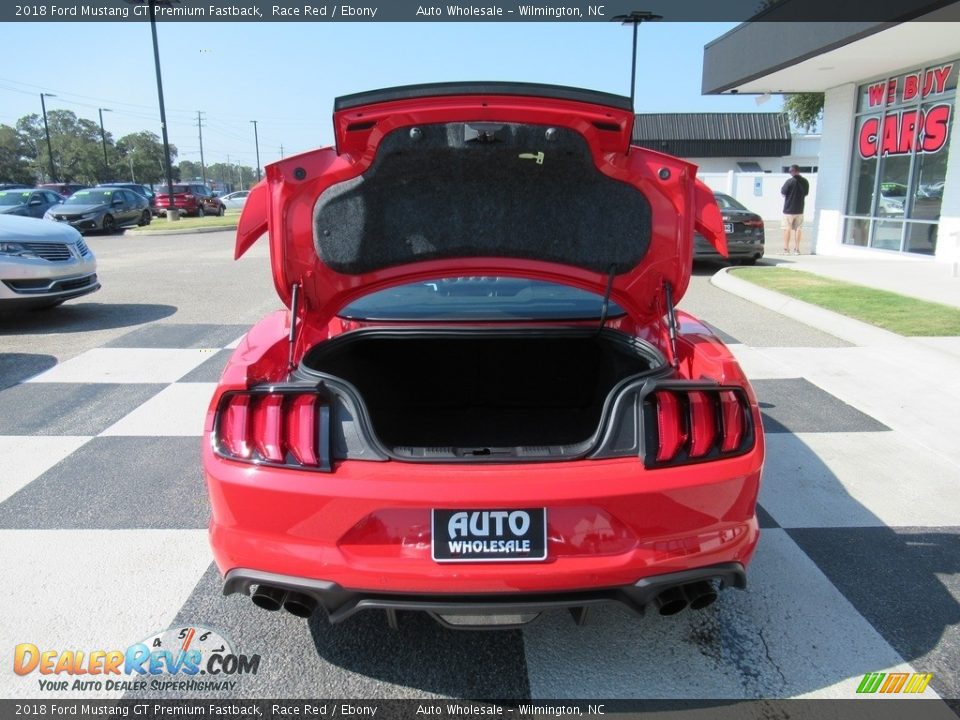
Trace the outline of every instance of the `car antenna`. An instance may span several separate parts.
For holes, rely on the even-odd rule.
[[[605,291],[602,302],[600,320],[599,326],[596,334],[599,336],[603,329],[607,319],[609,310],[609,302],[616,271],[616,264],[611,264],[609,269],[608,278]]]
[[[632,25],[633,29],[632,56],[631,68],[630,95],[631,110],[635,113],[635,93],[638,39],[638,28],[641,23],[662,20],[662,16],[649,11],[633,11],[627,14],[613,16],[612,21],[619,22],[624,25]]]

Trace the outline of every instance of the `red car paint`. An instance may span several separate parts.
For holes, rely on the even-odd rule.
[[[698,319],[677,310],[675,339],[671,342],[665,282],[671,286],[675,303],[689,283],[694,230],[725,252],[722,218],[710,191],[695,178],[696,168],[681,160],[628,145],[633,115],[629,110],[557,98],[493,94],[400,99],[341,110],[334,115],[337,145],[285,159],[266,168],[266,177],[248,197],[237,231],[237,258],[268,230],[276,291],[285,304],[296,309],[295,342],[290,350],[291,312],[278,310],[255,325],[237,348],[224,371],[206,416],[203,462],[212,508],[210,539],[220,572],[258,571],[295,579],[328,581],[361,594],[507,597],[516,593],[578,592],[629,585],[646,578],[725,563],[748,565],[760,536],[755,511],[764,451],[762,426],[756,399],[737,362],[723,343]],[[379,324],[341,320],[336,313],[352,300],[386,287],[439,277],[501,275],[557,282],[604,294],[609,278],[603,273],[533,259],[486,257],[427,260],[354,275],[336,273],[317,258],[312,221],[315,201],[327,187],[357,177],[372,165],[380,142],[394,128],[483,120],[571,128],[585,137],[599,172],[641,189],[652,207],[652,240],[642,263],[614,277],[609,295],[627,314],[610,320],[606,327],[649,343],[674,364],[669,381],[692,381],[734,388],[743,393],[753,440],[739,455],[651,469],[637,456],[555,462],[449,463],[336,461],[329,473],[236,461],[215,451],[218,412],[225,393],[286,381],[307,350],[331,339]],[[546,507],[548,554],[545,562],[438,563],[431,559],[431,508],[521,508]],[[292,302],[292,286],[300,286],[298,302]]]

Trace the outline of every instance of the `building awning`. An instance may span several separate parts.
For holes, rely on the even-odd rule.
[[[681,157],[781,157],[791,154],[791,134],[787,117],[781,113],[759,112],[741,113],[661,113],[639,114],[635,116],[633,139],[635,145]]]
[[[741,24],[704,47],[702,94],[740,93],[744,94],[818,92],[849,83],[857,83],[958,54],[957,36],[960,31],[960,1],[946,4],[941,0],[899,0],[904,18],[913,18],[908,22],[893,23],[870,21],[842,22],[806,22],[790,17],[802,13],[803,0],[781,0],[755,19]]]

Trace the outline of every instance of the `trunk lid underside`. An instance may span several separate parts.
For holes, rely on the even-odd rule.
[[[664,286],[668,284],[677,303],[688,285],[694,229],[725,253],[722,219],[711,192],[695,178],[695,167],[682,160],[628,146],[633,116],[624,98],[563,88],[493,84],[461,85],[381,91],[339,99],[334,119],[338,145],[289,158],[267,167],[267,177],[248,197],[238,229],[237,258],[265,232],[269,232],[274,280],[280,297],[290,306],[293,285],[300,286],[301,315],[323,323],[354,298],[392,285],[446,276],[505,275],[565,283],[609,296],[637,320],[649,323],[665,313]]]

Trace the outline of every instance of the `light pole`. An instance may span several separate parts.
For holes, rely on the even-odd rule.
[[[107,108],[98,108],[100,123],[101,134],[104,162],[104,182],[109,181],[109,166],[107,152],[107,148],[105,136],[105,132],[103,118],[103,112],[111,112],[111,109]]]
[[[255,120],[249,121],[254,125],[255,141],[256,155],[257,169],[256,167],[257,180],[259,183],[261,176],[259,153],[258,137],[257,122],[259,122]]]
[[[175,206],[174,195],[174,189],[165,110],[156,24],[156,4],[171,6],[174,0],[148,0],[149,10],[149,16],[154,55],[161,125],[164,154],[164,166],[167,185],[169,203],[167,211],[168,220],[174,221],[179,220],[179,213]]]
[[[45,105],[45,97],[56,97],[56,95],[48,93],[41,93],[40,95],[42,108],[43,118],[49,162],[50,178],[51,182],[57,181],[52,152],[52,147],[47,119],[47,115]]]

